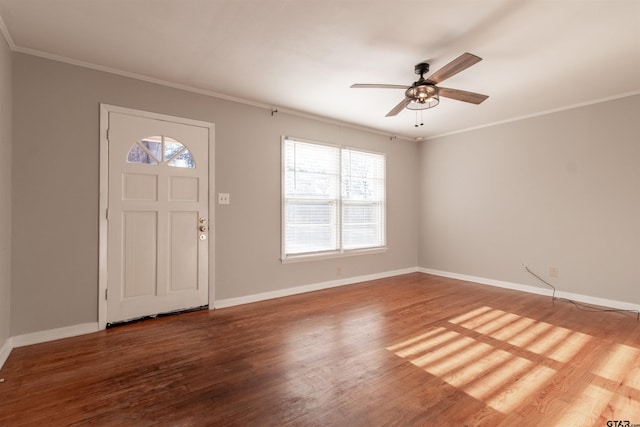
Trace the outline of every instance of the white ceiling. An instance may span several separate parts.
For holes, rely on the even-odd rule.
[[[14,50],[87,64],[274,107],[321,116],[408,138],[435,136],[638,92],[640,88],[640,0],[211,0],[0,0],[0,14]],[[416,112],[405,110],[393,118],[384,115],[404,97],[401,89],[349,89],[351,83],[384,83],[408,85],[415,81],[414,64],[427,60],[433,72],[466,51],[484,58],[481,62],[445,81],[442,86],[490,95],[480,106],[442,98],[439,106],[423,112],[424,126],[416,127]]]

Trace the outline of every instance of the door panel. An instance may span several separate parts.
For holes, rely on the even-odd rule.
[[[157,265],[157,212],[144,212],[126,211],[122,213],[123,222],[122,274],[124,281],[121,287],[124,291],[123,299],[145,296],[150,296],[155,294]]]
[[[123,176],[123,200],[139,200],[156,201],[158,196],[157,191],[157,176],[155,175],[129,173]]]
[[[182,177],[174,176],[170,178],[170,186],[169,201],[176,201],[197,202],[199,198],[199,194],[198,190],[199,184],[198,179],[190,177]]]
[[[113,323],[150,315],[208,305],[208,288],[209,188],[209,128],[117,112],[109,112],[108,173],[108,208],[109,212],[107,262],[107,323]]]
[[[170,232],[169,234],[170,238],[169,245],[170,249],[169,272],[169,291],[192,290],[197,289],[198,281],[197,273],[198,269],[197,243],[198,235],[197,231],[198,223],[198,218],[196,214],[192,212],[171,212],[169,222]]]

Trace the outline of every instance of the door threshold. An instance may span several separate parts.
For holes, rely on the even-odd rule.
[[[106,324],[107,329],[120,326],[127,325],[140,322],[145,320],[158,318],[198,311],[205,310],[209,308],[209,304],[201,306],[186,309],[182,309],[173,311],[150,315],[148,315],[122,321],[112,322]]]

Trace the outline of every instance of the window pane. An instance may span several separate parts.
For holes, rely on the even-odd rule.
[[[168,163],[169,166],[185,168],[195,168],[195,163],[189,150],[184,150],[179,154],[172,159]]]
[[[168,137],[164,137],[164,161],[170,160],[174,156],[181,150],[186,147],[181,143],[172,138]]]
[[[384,156],[379,154],[368,153],[351,150],[342,150],[342,198],[352,200],[371,200],[379,201],[384,200],[385,195],[384,173],[385,165]]]
[[[351,203],[345,202],[343,208],[343,220],[344,224],[380,223],[381,205],[378,203]]]
[[[384,246],[384,203],[354,203],[344,202],[343,207],[343,223],[342,232],[343,246],[344,250],[375,247]]]
[[[343,249],[357,249],[379,247],[385,246],[385,203],[385,159],[383,155],[344,149],[342,153],[342,196],[343,200],[342,221],[342,241]]]
[[[339,161],[339,148],[287,140],[284,147],[285,197],[297,197],[327,199],[337,199],[339,186]]]
[[[337,208],[335,202],[325,202],[310,200],[291,200],[286,202],[285,207],[285,253],[290,254],[337,250],[336,228]]]
[[[384,181],[364,178],[352,178],[347,176],[343,180],[343,198],[351,200],[384,200]]]
[[[127,157],[127,161],[130,163],[136,163],[149,164],[158,165],[157,161],[150,156],[137,142],[130,150]]]
[[[145,138],[139,142],[142,145],[150,152],[156,161],[156,162],[160,162],[162,158],[162,144],[160,136],[156,136],[150,137]]]
[[[348,250],[381,247],[383,244],[380,239],[380,231],[377,224],[349,225],[345,224],[343,228],[343,249]]]

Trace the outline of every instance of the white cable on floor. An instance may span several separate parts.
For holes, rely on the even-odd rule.
[[[565,298],[559,298],[555,296],[556,292],[556,287],[547,281],[542,278],[537,274],[531,270],[526,266],[524,266],[525,270],[530,274],[548,286],[553,290],[552,296],[552,300],[558,300],[568,302],[572,304],[578,308],[585,311],[604,312],[634,313],[636,314],[637,321],[640,321],[640,311],[636,310],[632,310],[618,309],[610,308],[610,309],[593,306],[586,304],[581,303]]]

